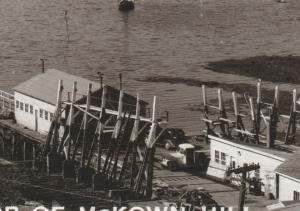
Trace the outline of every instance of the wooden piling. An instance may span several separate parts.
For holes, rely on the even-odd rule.
[[[72,95],[71,99],[71,103],[70,107],[69,116],[67,124],[67,127],[69,127],[68,146],[67,156],[67,160],[70,160],[71,158],[71,152],[72,142],[73,134],[72,136],[73,131],[74,117],[74,104],[76,101],[77,87],[77,83],[75,80],[73,83]]]
[[[255,140],[258,145],[259,141],[260,126],[261,120],[261,79],[259,79],[257,83],[257,102],[256,102],[257,104],[255,126]]]
[[[27,145],[25,137],[23,140],[23,160],[26,161],[27,156],[26,155],[27,151],[26,147]]]
[[[296,127],[296,120],[297,112],[296,114],[297,108],[297,92],[295,88],[293,91],[293,99],[290,113],[288,127],[285,138],[285,144],[291,144],[295,143]]]

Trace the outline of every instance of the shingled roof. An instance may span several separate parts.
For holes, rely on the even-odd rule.
[[[294,154],[275,169],[277,170],[275,170],[277,173],[285,175],[291,177],[295,179],[300,180],[300,152],[298,151],[294,153],[292,153]]]
[[[63,100],[67,100],[67,93],[72,92],[73,82],[77,80],[77,89],[79,93],[85,94],[89,83],[92,83],[92,90],[93,92],[100,89],[100,83],[92,81],[84,78],[69,74],[65,72],[54,69],[50,69],[43,73],[39,74],[28,80],[14,87],[15,91],[40,100],[46,102],[50,104],[55,105],[56,103],[58,84],[59,79],[63,80],[63,88],[64,86],[63,95]]]

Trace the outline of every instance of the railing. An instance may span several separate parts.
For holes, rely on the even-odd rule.
[[[11,94],[4,91],[0,90],[0,108],[1,112],[14,112],[14,95]]]

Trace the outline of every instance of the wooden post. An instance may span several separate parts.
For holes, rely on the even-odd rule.
[[[260,168],[259,164],[251,164],[249,165],[245,163],[243,166],[244,167],[240,167],[233,169],[229,169],[227,172],[227,176],[228,176],[233,173],[238,174],[242,174],[241,184],[240,191],[238,207],[238,211],[243,211],[244,209],[245,200],[246,186],[247,172],[253,171],[258,169]]]
[[[123,101],[123,97],[124,95],[123,90],[120,90],[119,99],[118,110],[117,121],[115,126],[114,129],[111,140],[109,144],[109,146],[107,154],[102,171],[103,174],[106,175],[108,173],[112,162],[115,144],[119,136],[120,128],[121,130],[122,120]]]
[[[237,117],[239,113],[238,109],[237,100],[236,93],[234,92],[232,92],[233,101],[234,107],[234,113],[236,117]]]
[[[222,89],[218,89],[218,93],[219,109],[220,115],[219,117],[226,119],[227,117],[224,104],[223,97],[223,91]],[[221,122],[220,128],[223,135],[224,136],[230,136],[230,134],[228,128],[228,123],[223,121],[222,121]]]
[[[26,140],[28,139],[24,138],[23,141],[23,160],[26,161],[26,145],[27,147]]]
[[[101,106],[102,110],[99,117],[100,121],[99,120],[99,125],[97,133],[98,137],[98,152],[97,169],[97,174],[99,174],[101,170],[101,165],[102,147],[104,123],[101,122],[101,117],[102,119],[105,111],[106,104],[106,100],[107,88],[105,85],[102,89],[102,101]],[[101,81],[101,85],[102,87],[102,83]]]
[[[77,179],[77,183],[82,183],[80,182],[87,183],[91,183],[92,181],[92,177],[94,174],[94,169],[90,168],[85,165],[86,157],[86,152],[88,131],[88,127],[89,117],[88,112],[90,111],[91,99],[92,85],[93,84],[89,83],[87,92],[86,109],[84,112],[83,129],[82,147],[81,158],[81,162],[80,167],[78,171]]]
[[[208,115],[209,109],[208,111],[207,101],[206,90],[206,86],[204,85],[202,85],[202,94],[203,100],[204,112],[204,116],[207,120],[209,118]],[[211,130],[209,122],[205,121],[206,129],[206,135],[205,139],[206,143],[209,143],[208,139],[208,135],[211,134]]]
[[[74,123],[74,103],[76,102],[77,86],[77,81],[74,81],[73,83],[73,87],[71,100],[70,111],[68,120],[67,125],[68,128],[69,126],[69,137],[68,148],[67,159],[70,159],[71,155],[72,138],[73,137],[72,133],[73,133],[72,127]]]
[[[204,85],[202,85],[202,89],[203,103],[205,107],[207,106],[207,102],[206,91],[206,86]]]
[[[86,144],[87,132],[88,122],[89,118],[88,113],[90,109],[91,97],[92,84],[90,83],[88,87],[87,95],[86,110],[84,114],[84,118],[83,135],[82,151],[81,162],[81,168],[84,168],[85,164],[86,150]]]
[[[255,130],[255,138],[257,145],[259,142],[260,125],[261,120],[261,116],[260,112],[261,108],[261,79],[259,79],[257,83],[257,105],[256,118],[255,125],[256,123]]]
[[[152,123],[148,137],[146,141],[146,153],[143,159],[143,163],[140,169],[137,177],[137,181],[135,189],[136,193],[139,194],[141,190],[142,183],[144,174],[147,167],[146,189],[146,196],[150,197],[152,190],[152,182],[153,176],[152,172],[153,166],[153,160],[151,157],[149,160],[149,156],[154,156],[153,149],[156,140],[155,135],[156,137],[156,130],[157,126],[156,117],[156,96],[154,96],[153,100],[152,119]],[[151,161],[152,163],[149,162]]]
[[[102,175],[101,172],[101,167],[102,151],[103,133],[104,128],[104,124],[102,121],[102,119],[104,115],[106,104],[106,100],[107,88],[106,86],[102,87],[102,76],[101,78],[101,82],[100,86],[102,89],[102,100],[101,105],[102,111],[100,112],[98,126],[97,134],[98,150],[98,155],[97,162],[96,173],[97,174],[93,175],[92,182],[93,191],[101,189],[104,185],[105,184],[105,180]]]
[[[55,122],[56,122],[54,131],[53,147],[53,152],[56,152],[58,147],[58,139],[59,133],[58,131],[60,127],[60,122],[62,106],[62,101],[63,85],[63,81],[61,80],[59,80],[58,89],[57,99],[56,106],[56,113]]]
[[[123,181],[122,180],[122,177],[124,173],[129,155],[130,152],[135,153],[136,151],[135,149],[137,140],[139,135],[140,114],[140,102],[139,93],[137,93],[136,112],[136,116],[134,124],[130,138],[127,150],[125,155],[123,164],[121,170],[119,178],[119,182]],[[133,177],[135,168],[136,161],[135,158],[137,157],[133,156],[132,156],[131,164],[130,168],[131,172],[130,189],[131,188],[133,187],[134,179]]]
[[[13,133],[12,140],[12,147],[11,156],[11,160],[14,161],[15,149],[15,143],[16,139],[15,141],[16,137],[15,139],[16,133]]]
[[[297,100],[297,92],[295,88],[293,91],[293,100],[291,108],[289,121],[288,126],[288,127],[285,138],[285,144],[290,144],[295,143],[296,125],[296,118]]]
[[[277,130],[278,114],[279,96],[279,90],[277,85],[275,88],[275,92],[274,101],[272,106],[270,118],[268,131],[269,133],[269,138],[268,143],[269,141],[268,147],[272,147],[274,146],[277,135]]]
[[[240,191],[239,200],[239,204],[238,211],[243,211],[244,209],[245,200],[246,188],[246,187],[247,171],[243,171],[242,173],[242,177]],[[247,168],[249,166],[246,164],[244,164],[243,168]]]
[[[32,144],[32,169],[36,169],[36,148],[35,144]]]
[[[243,130],[245,129],[243,124],[242,117],[240,116],[238,104],[237,97],[235,92],[232,92],[233,103],[234,107],[235,123],[235,127],[239,130]],[[238,136],[241,142],[243,139],[244,135],[240,132],[238,132]]]
[[[219,106],[219,111],[222,112],[223,110],[223,100],[222,93],[222,89],[218,89],[218,106],[219,104],[218,108]]]

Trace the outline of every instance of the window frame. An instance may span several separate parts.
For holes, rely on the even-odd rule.
[[[215,161],[216,163],[220,163],[220,151],[219,150],[215,150],[215,154],[214,155]]]
[[[25,103],[25,112],[29,112],[29,104]]]
[[[50,118],[49,118],[51,122],[53,121],[54,117],[54,113],[51,113],[50,111]]]
[[[29,110],[30,114],[33,114],[33,105],[29,105]]]
[[[47,120],[49,119],[49,112],[45,110],[44,113],[44,119]]]
[[[300,200],[300,192],[296,191],[295,189],[293,192],[293,199],[296,200]]]
[[[16,100],[16,108],[17,110],[20,106],[20,101]]]
[[[24,111],[22,110],[24,110],[24,103],[22,102],[20,102],[20,110]]]
[[[42,120],[44,115],[44,110],[40,108],[39,111],[40,115],[39,115]]]
[[[220,153],[221,157],[220,155],[220,160],[222,165],[226,165],[226,153],[222,152]]]

